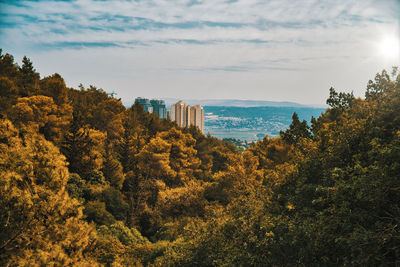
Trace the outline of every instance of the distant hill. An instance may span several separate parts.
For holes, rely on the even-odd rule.
[[[325,107],[325,105],[305,105],[294,102],[282,101],[274,101],[252,100],[248,100],[226,99],[189,99],[167,98],[161,98],[166,101],[166,106],[169,108],[172,104],[178,102],[176,101],[182,100],[190,105],[199,104],[203,106],[221,106],[244,107],[257,107],[261,106],[278,107]],[[135,102],[131,101],[129,102],[124,102],[125,106],[130,106]]]

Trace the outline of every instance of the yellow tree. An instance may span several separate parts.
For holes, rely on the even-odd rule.
[[[13,106],[10,112],[10,117],[18,128],[23,132],[32,132],[44,134],[47,139],[59,145],[64,138],[64,135],[72,118],[72,107],[66,104],[60,107],[56,105],[51,97],[38,95],[29,97],[19,98],[17,104]]]
[[[52,97],[55,103],[60,106],[64,104],[67,104],[68,100],[68,95],[69,89],[67,88],[64,79],[58,74],[56,73],[51,76],[48,76],[40,80],[40,90],[41,94],[51,97]]]
[[[188,206],[195,206],[195,202],[197,203],[202,202],[196,200],[204,189],[198,183],[194,182],[196,173],[199,169],[200,161],[197,157],[197,151],[194,149],[195,141],[191,135],[182,133],[182,131],[173,128],[168,131],[158,133],[137,155],[137,171],[134,176],[136,181],[137,189],[135,194],[136,218],[145,234],[150,235],[161,225],[162,217],[171,216],[179,210],[183,211],[182,197],[190,195],[193,200],[188,202]],[[161,209],[165,206],[166,210]]]
[[[170,160],[170,167],[177,173],[173,180],[164,180],[168,185],[173,186],[182,185],[186,181],[192,178],[199,171],[199,167],[201,163],[197,156],[197,152],[195,148],[196,141],[190,134],[186,134],[176,128],[172,128],[168,131],[161,132],[157,134],[157,138],[164,140],[169,143],[171,147],[169,156]]]
[[[23,141],[19,136],[18,130],[8,120],[0,120],[0,207],[2,211],[0,217],[0,259],[1,265],[21,265],[28,266],[51,265],[97,265],[93,261],[85,258],[84,251],[89,248],[95,236],[94,229],[82,220],[82,209],[76,199],[71,199],[65,189],[69,176],[66,160],[54,145],[38,135],[34,134],[25,135]]]
[[[107,99],[99,103],[92,111],[93,117],[90,123],[92,127],[96,129],[107,133],[107,144],[110,150],[113,150],[119,152],[121,151],[121,147],[123,143],[123,139],[125,130],[122,122],[125,115],[124,112],[125,108],[121,102],[116,99],[112,98],[111,99]]]
[[[137,164],[138,171],[132,179],[134,179],[137,186],[135,194],[135,207],[134,212],[136,220],[139,220],[138,224],[143,232],[148,235],[154,233],[154,227],[157,227],[158,223],[155,218],[155,214],[153,209],[157,200],[160,183],[160,181],[173,179],[176,175],[176,173],[170,166],[170,157],[171,145],[167,142],[159,137],[151,139],[151,141],[137,154],[138,166]]]
[[[103,166],[105,150],[104,149],[104,143],[106,139],[106,134],[100,131],[86,127],[80,128],[76,133],[72,133],[68,136],[66,144],[64,148],[67,158],[70,164],[69,168],[71,172],[77,173],[85,178],[89,178],[93,173],[100,171]]]

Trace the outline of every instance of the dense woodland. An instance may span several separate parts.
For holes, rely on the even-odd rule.
[[[95,87],[68,88],[59,73],[42,78],[26,56],[19,67],[13,57],[3,51],[0,58],[0,266],[41,266],[45,265],[114,266],[400,266],[400,75],[396,68],[391,74],[384,71],[368,82],[364,99],[330,89],[327,103],[331,106],[309,125],[294,113],[291,127],[275,138],[266,137],[242,151],[232,144],[201,133],[195,128],[179,128],[172,121],[158,119],[155,115],[144,112],[139,104],[126,109],[120,100]]]

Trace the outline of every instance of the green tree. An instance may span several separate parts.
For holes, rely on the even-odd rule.
[[[89,201],[89,202],[85,204],[85,207],[84,212],[86,216],[86,220],[89,222],[94,222],[98,225],[110,225],[114,223],[116,221],[112,214],[107,211],[106,207],[104,202],[99,201],[95,200],[97,201]]]
[[[5,114],[9,113],[7,112],[12,106],[16,104],[18,95],[18,89],[15,85],[14,82],[7,77],[0,77],[0,112],[1,114]]]
[[[354,100],[354,96],[353,93],[342,93],[344,92],[337,93],[333,87],[331,87],[330,90],[329,98],[327,99],[326,103],[333,108],[346,108],[350,107],[353,100]]]
[[[104,175],[106,180],[113,186],[117,188],[121,189],[124,181],[125,179],[125,174],[124,174],[122,165],[120,162],[110,155],[107,155],[104,162],[102,169],[102,171]]]
[[[106,139],[106,135],[104,133],[97,130],[85,127],[75,130],[75,129],[67,136],[66,141],[63,147],[63,151],[67,158],[70,163],[69,168],[71,172],[77,173],[83,178],[88,180],[93,174],[101,170],[103,166],[104,160],[104,153],[105,155],[104,144]]]
[[[128,205],[125,200],[123,194],[118,190],[113,187],[109,187],[105,189],[104,189],[102,193],[102,198],[106,206],[107,211],[108,211],[113,215],[115,219],[121,221],[125,221],[126,219],[128,209]]]
[[[18,65],[14,62],[14,57],[11,55],[7,53],[3,54],[3,51],[0,47],[0,76],[3,77],[7,77],[15,83],[16,80],[19,75],[19,69]]]
[[[33,66],[33,64],[30,59],[25,56],[24,56],[22,61],[22,65],[19,69],[20,73],[20,80],[21,92],[23,97],[31,96],[37,94],[39,90],[39,81],[40,77],[39,73],[37,73]]]
[[[296,112],[294,112],[292,116],[292,122],[288,129],[285,132],[281,131],[280,134],[281,138],[289,144],[291,144],[295,145],[301,137],[302,138],[311,138],[310,130],[308,125],[306,121],[304,119],[301,123]]]

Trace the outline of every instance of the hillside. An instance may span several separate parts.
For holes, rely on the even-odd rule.
[[[180,128],[171,121],[158,119],[155,115],[146,113],[138,103],[128,108],[101,89],[93,87],[67,88],[61,74],[41,77],[29,59],[24,57],[22,66],[17,65],[12,56],[0,50],[0,210],[0,266],[287,266],[400,266],[400,75],[396,68],[391,76],[384,70],[368,83],[364,99],[330,89],[327,101],[329,108],[309,123],[294,112],[289,127],[274,138],[266,136],[242,152],[232,144],[202,133],[196,128]]]

